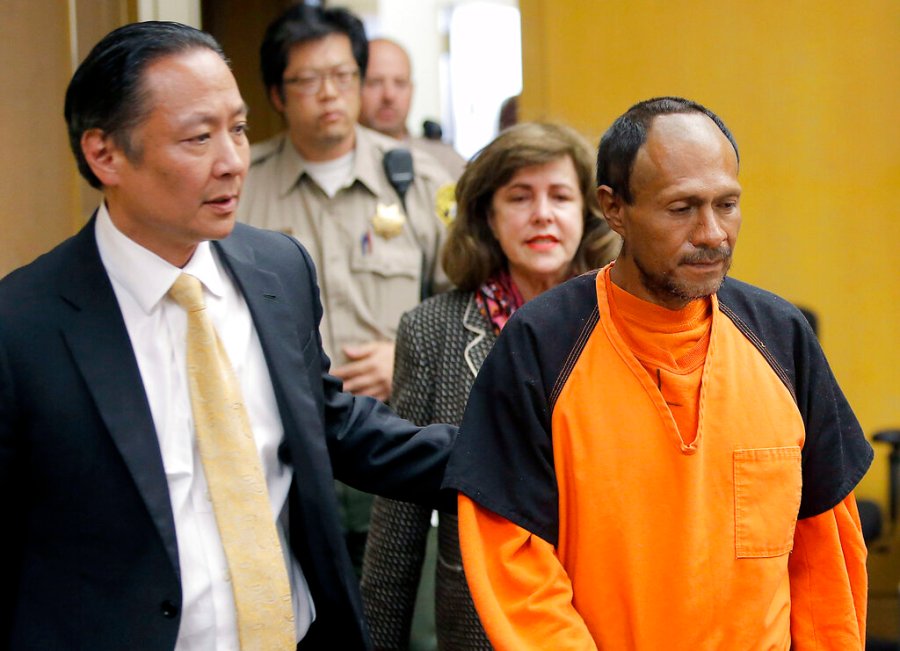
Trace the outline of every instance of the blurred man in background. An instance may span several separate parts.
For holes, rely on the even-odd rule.
[[[438,139],[411,136],[406,126],[414,87],[411,77],[411,65],[408,53],[400,44],[388,39],[381,38],[370,41],[368,70],[362,88],[362,97],[359,121],[364,125],[427,153],[437,159],[455,179],[460,176],[466,161],[448,144]]]

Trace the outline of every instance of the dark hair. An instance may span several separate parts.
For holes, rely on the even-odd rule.
[[[262,78],[267,94],[273,86],[278,88],[281,94],[283,85],[283,75],[287,65],[291,48],[299,44],[320,39],[332,34],[344,34],[349,38],[353,56],[359,68],[360,76],[364,79],[368,58],[368,43],[363,24],[355,15],[343,8],[324,9],[318,6],[312,6],[301,3],[292,6],[268,26],[260,50],[260,63]]]
[[[515,95],[507,98],[502,102],[499,112],[498,121],[498,130],[502,131],[518,122],[518,113],[519,95]]]
[[[598,185],[608,186],[629,205],[634,201],[630,185],[630,178],[637,152],[646,141],[648,132],[655,117],[666,114],[702,113],[711,119],[727,138],[733,147],[739,162],[738,147],[732,133],[718,116],[701,104],[679,97],[660,97],[646,100],[633,105],[628,111],[615,120],[602,137],[598,148],[596,173]]]
[[[563,125],[536,123],[520,123],[503,131],[468,163],[456,186],[457,216],[450,228],[442,255],[442,264],[449,278],[460,289],[471,292],[507,265],[507,259],[491,230],[488,221],[495,192],[510,181],[518,170],[526,167],[546,164],[568,156],[573,162],[583,203],[584,228],[581,241],[571,264],[573,276],[601,266],[613,258],[619,248],[619,239],[610,229],[601,215],[594,184],[592,153],[588,144],[574,129]]]
[[[145,119],[152,109],[143,78],[144,70],[153,62],[166,56],[198,48],[210,49],[228,62],[221,47],[211,35],[191,27],[173,22],[148,21],[125,25],[107,34],[91,51],[75,72],[67,88],[64,111],[71,148],[75,156],[79,171],[92,187],[100,189],[102,184],[88,165],[81,148],[81,137],[87,130],[98,129],[110,136],[132,161],[140,158],[140,152],[130,140],[131,130]]]

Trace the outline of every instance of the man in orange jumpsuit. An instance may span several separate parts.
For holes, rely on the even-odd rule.
[[[598,193],[606,219],[625,242],[617,260],[604,269],[574,279],[526,304],[508,324],[477,378],[444,484],[459,491],[460,534],[465,571],[479,615],[497,649],[598,649],[618,651],[777,650],[861,650],[864,646],[866,598],[865,549],[852,490],[868,468],[873,454],[805,319],[791,304],[765,291],[726,277],[741,222],[737,145],[724,123],[708,109],[682,98],[659,98],[639,103],[618,119],[601,139],[598,157]]]

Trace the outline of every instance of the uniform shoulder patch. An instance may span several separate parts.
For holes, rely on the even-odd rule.
[[[437,216],[446,227],[449,227],[456,218],[457,210],[457,206],[455,194],[456,183],[447,183],[439,188],[435,195],[435,211]]]

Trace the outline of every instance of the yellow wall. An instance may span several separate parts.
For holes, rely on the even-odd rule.
[[[694,0],[686,3],[657,0],[521,0],[525,81],[520,111],[525,119],[543,118],[568,122],[595,140],[613,120],[636,101],[657,95],[683,95],[709,106],[723,118],[735,134],[741,149],[744,221],[732,274],[811,308],[820,315],[822,342],[837,377],[867,432],[900,425],[900,107],[900,2],[890,0],[755,1]],[[875,464],[859,489],[860,495],[886,500],[886,452],[880,449]]]

